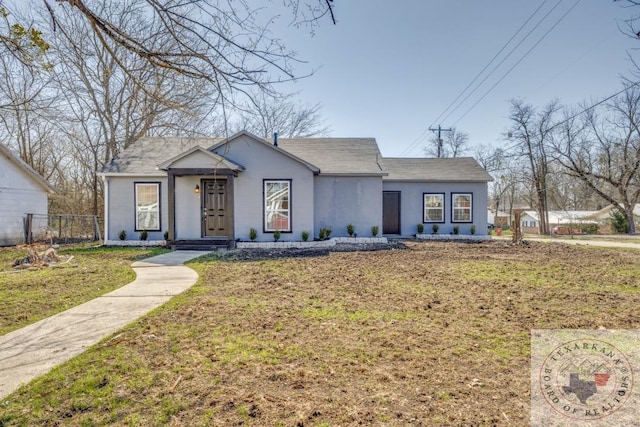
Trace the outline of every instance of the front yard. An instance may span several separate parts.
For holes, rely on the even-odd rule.
[[[196,286],[130,327],[0,401],[0,425],[59,425],[284,426],[529,425],[529,335],[531,329],[565,328],[640,328],[640,251],[572,247],[538,243],[516,248],[503,241],[482,244],[408,243],[408,250],[334,253],[316,257],[243,261],[206,258],[189,263],[202,277]]]
[[[24,257],[27,253],[25,248],[0,248],[0,335],[70,308],[109,292],[134,280],[135,274],[130,266],[132,262],[165,251],[164,249],[101,248],[85,248],[80,247],[58,250],[61,255],[74,256],[71,263],[31,271],[13,270],[12,263],[15,259]],[[45,247],[37,249],[43,251]]]

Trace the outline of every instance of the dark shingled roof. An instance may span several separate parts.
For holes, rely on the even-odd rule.
[[[380,154],[375,138],[296,138],[288,139],[282,138],[278,140],[278,147],[318,167],[321,174],[380,174],[384,173],[379,164]]]
[[[177,156],[195,146],[198,145],[204,148],[208,148],[223,140],[220,138],[189,138],[167,137],[146,137],[137,141],[121,152],[120,155],[113,159],[102,168],[102,173],[125,173],[166,175],[166,171],[157,170],[157,166],[162,163]]]
[[[480,166],[475,159],[467,157],[459,158],[383,158],[382,165],[388,175],[383,180],[423,181],[428,182],[488,182],[493,180],[486,170]]]
[[[382,158],[374,138],[282,138],[277,141],[279,148],[320,169],[320,174],[382,175],[385,180],[423,181],[436,182],[487,182],[493,179],[473,158],[447,158],[443,159],[421,158]],[[207,149],[223,142],[223,138],[148,137],[140,139],[103,167],[101,173],[145,174],[163,176],[167,173],[157,168],[160,164],[181,154],[196,146]]]

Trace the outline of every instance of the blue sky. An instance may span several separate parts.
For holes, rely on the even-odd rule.
[[[502,135],[508,126],[509,99],[520,98],[536,106],[542,106],[555,98],[567,106],[608,96],[621,88],[620,75],[630,76],[629,48],[640,47],[640,41],[634,41],[620,32],[621,20],[640,12],[640,8],[626,9],[611,0],[455,0],[405,0],[394,2],[379,0],[335,0],[338,24],[333,26],[327,18],[310,36],[308,29],[274,28],[274,32],[307,63],[297,67],[300,74],[317,67],[313,76],[286,86],[285,90],[300,91],[299,97],[303,102],[322,105],[322,114],[335,137],[376,137],[384,156],[423,156],[422,150],[430,133],[424,131],[431,125],[454,126],[469,134],[472,144],[498,147],[505,144]],[[540,10],[488,70],[492,69],[550,10],[549,15],[474,94],[445,120],[435,121],[438,117],[534,12],[541,5]],[[464,113],[483,95],[570,9],[569,13],[557,25],[479,104],[463,117]],[[280,22],[287,23],[284,15]]]

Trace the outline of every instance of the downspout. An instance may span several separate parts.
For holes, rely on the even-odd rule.
[[[276,147],[278,147],[278,133],[276,132],[274,132],[273,137],[273,145]]]
[[[102,177],[104,184],[104,244],[106,245],[109,239],[109,182],[108,177],[103,175]]]

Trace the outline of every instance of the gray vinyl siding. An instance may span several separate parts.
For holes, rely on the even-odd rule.
[[[13,163],[0,155],[0,246],[6,246],[24,243],[23,219],[28,213],[39,214],[47,214],[48,208],[48,196],[46,191],[25,172]]]
[[[451,234],[455,225],[459,226],[460,234],[470,234],[471,225],[475,225],[477,235],[484,235],[488,234],[487,225],[487,183],[441,183],[404,182],[387,181],[383,182],[383,191],[401,191],[401,235],[406,236],[417,234],[417,223],[423,223],[423,193],[444,193],[444,222],[439,224],[438,234]],[[472,205],[472,223],[451,223],[452,193],[469,193],[473,194]],[[424,223],[424,233],[432,233],[432,223]]]
[[[140,236],[140,232],[135,230],[135,183],[160,183],[160,231],[148,231],[148,240],[164,240],[164,232],[168,229],[167,177],[106,177],[108,184],[108,199],[106,206],[108,209],[108,227],[105,238],[107,240],[119,240],[119,234],[121,230],[125,230],[127,234],[127,240],[139,240]]]
[[[273,233],[263,231],[264,213],[263,180],[291,180],[290,197],[291,233],[282,232],[280,241],[300,241],[302,232],[307,231],[310,235],[314,235],[314,176],[312,171],[305,165],[270,147],[255,141],[246,136],[241,136],[230,144],[219,148],[216,152],[231,161],[245,167],[234,180],[234,210],[235,238],[248,241],[250,228],[255,228],[258,233],[256,241],[273,241]]]
[[[329,176],[317,176],[315,186],[315,225],[316,233],[323,227],[330,227],[332,230],[331,237],[349,236],[345,227],[350,223],[354,225],[355,231],[361,237],[371,237],[371,228],[376,224],[379,228],[379,237],[382,231],[382,177],[351,177]]]

